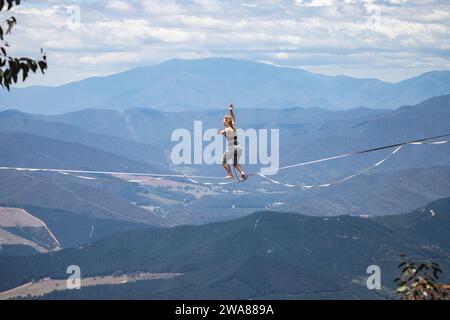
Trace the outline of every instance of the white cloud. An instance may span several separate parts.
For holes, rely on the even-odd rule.
[[[429,0],[265,0],[243,2],[235,0],[124,0],[69,1],[43,0],[38,2],[26,2],[16,10],[19,22],[10,41],[13,46],[12,53],[35,55],[40,47],[44,47],[48,53],[50,66],[54,71],[41,80],[55,84],[62,79],[70,79],[70,74],[79,79],[83,71],[86,75],[110,73],[123,70],[129,67],[158,63],[171,58],[196,58],[214,56],[241,58],[320,70],[360,75],[365,72],[367,77],[380,74],[386,79],[398,79],[427,67],[437,69],[448,68],[450,43],[450,5],[449,1]],[[80,8],[79,28],[71,28],[69,22],[75,18],[67,7],[76,5]],[[64,74],[58,75],[57,70]]]
[[[304,5],[306,6],[315,7],[332,6],[336,3],[335,2],[334,0],[313,0],[313,1],[307,4]]]
[[[133,8],[130,4],[124,1],[116,0],[111,0],[107,3],[106,7],[111,10],[124,12],[128,12],[132,10]]]

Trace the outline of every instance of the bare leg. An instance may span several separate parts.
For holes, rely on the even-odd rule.
[[[245,174],[241,165],[239,164],[235,164],[234,167],[240,172],[241,176],[241,178],[244,178],[245,176]]]
[[[233,176],[233,175],[229,164],[225,163],[224,162],[223,166],[227,173],[227,176],[225,177],[226,179],[234,177]]]

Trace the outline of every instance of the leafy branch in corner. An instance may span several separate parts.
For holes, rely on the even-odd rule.
[[[442,272],[438,263],[418,263],[407,260],[403,254],[402,256],[403,262],[398,266],[401,271],[401,277],[394,280],[398,285],[397,293],[399,294],[401,299],[406,300],[443,300],[448,298],[447,290],[443,286],[439,284],[439,276]]]
[[[8,55],[8,49],[10,46],[5,38],[11,34],[12,30],[17,23],[16,17],[12,16],[5,20],[5,26],[0,24],[0,86],[9,90],[10,90],[11,85],[17,83],[20,79],[25,82],[30,72],[36,73],[38,69],[44,74],[47,67],[47,58],[42,48],[40,51],[40,57],[36,59],[33,59],[25,57],[12,57]],[[11,10],[14,7],[20,5],[21,0],[0,0],[0,13]]]

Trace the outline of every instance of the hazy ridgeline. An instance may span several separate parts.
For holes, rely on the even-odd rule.
[[[0,221],[0,284],[2,290],[49,276],[64,277],[66,263],[79,263],[87,276],[106,275],[119,271],[130,273],[138,271],[183,273],[182,278],[139,282],[120,286],[94,287],[75,292],[52,293],[48,298],[355,298],[392,298],[393,281],[400,252],[425,260],[434,259],[448,269],[449,239],[448,234],[450,206],[447,199],[427,204],[450,195],[450,145],[407,146],[382,166],[344,183],[327,188],[310,190],[291,189],[271,184],[255,176],[244,183],[213,187],[192,184],[183,179],[145,180],[139,182],[127,182],[116,177],[86,174],[78,176],[46,172],[0,171],[0,208],[21,208],[43,223],[35,226],[26,221]],[[0,94],[0,152],[0,166],[159,173],[188,173],[219,177],[224,174],[221,165],[192,165],[174,166],[169,156],[172,148],[171,133],[177,128],[192,130],[194,121],[201,121],[204,128],[220,128],[227,104],[235,101],[239,127],[245,129],[280,129],[280,162],[281,166],[450,132],[450,84],[448,72],[433,72],[394,85],[376,80],[323,76],[300,71],[234,60],[207,59],[196,61],[173,60],[155,67],[141,68],[103,78],[93,78],[55,88],[33,87]],[[275,177],[283,182],[312,184],[332,181],[360,171],[388,155],[388,150],[281,172]],[[372,263],[381,265],[386,273],[386,288],[380,292],[369,292],[364,286],[365,268]],[[64,250],[50,254],[32,254],[55,250],[54,236]],[[259,170],[259,166],[244,166],[248,172]]]

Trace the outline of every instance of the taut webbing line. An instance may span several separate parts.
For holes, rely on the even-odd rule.
[[[352,156],[389,149],[396,148],[393,152],[383,159],[375,164],[363,170],[342,179],[324,184],[310,185],[304,185],[283,183],[268,177],[266,173],[271,172],[266,170],[264,174],[260,172],[249,173],[248,176],[257,175],[275,184],[281,185],[292,188],[295,187],[306,189],[318,187],[326,187],[343,182],[362,174],[382,164],[389,158],[398,152],[404,145],[415,145],[432,144],[437,145],[449,143],[450,140],[436,141],[430,141],[437,139],[450,136],[450,134],[446,134],[437,136],[404,142],[365,150],[361,151],[334,156],[300,163],[282,167],[280,167],[277,171],[329,161]],[[78,178],[90,180],[112,180],[102,178],[81,176],[76,174],[95,174],[116,175],[135,176],[152,177],[156,180],[160,180],[166,178],[183,178],[195,184],[199,184],[208,186],[217,185],[227,185],[234,182],[221,182],[217,183],[205,182],[200,182],[195,179],[224,179],[219,177],[192,175],[174,174],[145,173],[133,172],[100,171],[86,170],[59,169],[49,168],[30,168],[12,167],[2,166],[0,170],[10,170],[36,172],[54,172],[66,175],[70,175]],[[142,179],[120,179],[131,182],[138,182],[143,181]]]
[[[400,145],[392,152],[388,156],[374,164],[358,172],[344,178],[326,183],[313,185],[295,184],[290,184],[281,182],[273,179],[266,176],[261,173],[256,173],[261,177],[275,184],[282,185],[286,187],[295,188],[309,189],[314,188],[328,187],[348,180],[363,174],[376,167],[379,166],[400,150],[404,145]]]
[[[278,168],[278,171],[292,168],[302,166],[323,162],[353,156],[372,152],[379,151],[386,149],[390,149],[396,147],[410,144],[414,145],[423,144],[442,144],[450,142],[448,141],[444,141],[425,143],[427,141],[433,140],[441,138],[450,136],[450,134],[441,135],[432,137],[408,141],[400,143],[379,147],[369,149],[361,151],[334,156],[300,163],[286,166]],[[265,173],[270,172],[269,170]]]

